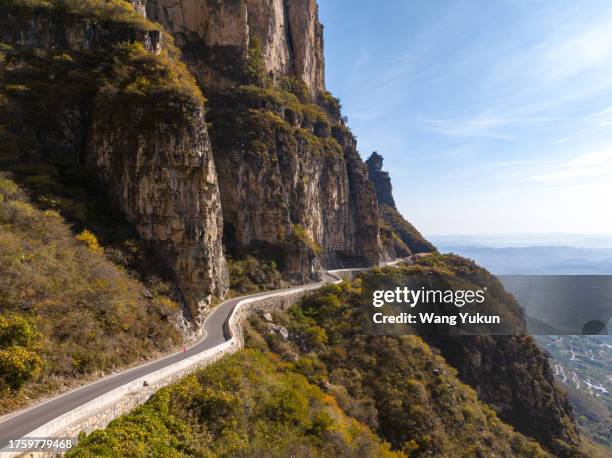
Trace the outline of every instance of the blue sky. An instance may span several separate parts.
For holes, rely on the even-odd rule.
[[[326,78],[328,88],[340,98],[363,157],[377,149],[385,158],[385,167],[391,174],[399,210],[425,234],[570,233],[600,234],[612,232],[612,1],[571,1],[510,0],[482,1],[379,0],[375,1],[319,0],[320,17],[325,29]]]

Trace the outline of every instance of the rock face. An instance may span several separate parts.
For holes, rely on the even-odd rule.
[[[219,178],[225,226],[225,241],[228,252],[234,256],[250,253],[275,259],[287,277],[299,281],[317,278],[321,267],[363,266],[376,264],[379,259],[378,224],[375,197],[364,166],[355,148],[355,140],[346,129],[328,119],[325,128],[316,129],[316,123],[286,106],[265,103],[266,91],[250,88],[256,94],[248,96],[242,91],[220,94],[210,99],[210,113],[212,141]]]
[[[325,91],[322,28],[318,20],[317,6],[315,0],[240,0],[233,1],[149,0],[146,7],[147,17],[159,22],[173,34],[191,70],[196,74],[205,94],[210,100],[207,117],[212,122],[211,137],[221,192],[225,242],[230,254],[237,257],[248,253],[274,258],[287,278],[298,281],[318,278],[321,267],[335,267],[377,264],[381,254],[376,200],[364,165],[357,152],[355,139],[341,123],[337,101]]]
[[[375,151],[371,155],[365,162],[366,162],[368,169],[368,175],[371,182],[373,183],[377,199],[379,204],[385,204],[395,209],[396,209],[395,203],[392,192],[391,180],[388,172],[382,170],[383,162],[383,157]]]
[[[227,290],[228,278],[221,242],[223,226],[219,192],[215,167],[201,107],[182,106],[184,120],[174,125],[165,120],[148,118],[144,109],[138,106],[128,107],[118,112],[115,106],[99,104],[93,114],[87,146],[86,161],[98,169],[100,178],[121,211],[138,232],[163,258],[176,277],[177,284],[193,318],[199,318],[202,307],[209,304],[213,296],[223,296]]]
[[[0,40],[23,46],[47,49],[61,49],[94,51],[108,49],[119,42],[139,42],[148,52],[159,53],[162,48],[162,33],[158,30],[145,28],[109,21],[103,22],[84,17],[65,17],[59,20],[55,11],[51,10],[42,10],[33,15],[29,13],[25,14],[19,9],[0,6],[0,11],[3,15],[5,26],[0,31]]]
[[[140,235],[160,256],[175,279],[192,319],[198,319],[203,307],[215,296],[221,297],[227,292],[228,278],[222,246],[222,212],[216,172],[200,98],[190,95],[190,86],[181,86],[190,76],[171,55],[162,57],[163,35],[154,24],[148,23],[132,11],[119,8],[116,13],[121,19],[100,21],[83,11],[67,14],[60,6],[53,3],[36,9],[0,7],[0,40],[22,47],[24,53],[37,53],[50,59],[49,73],[39,77],[36,95],[46,102],[52,100],[52,106],[42,105],[49,113],[30,112],[29,105],[21,110],[19,128],[40,142],[40,151],[27,152],[42,163],[59,159],[62,166],[92,168],[96,171],[110,202],[134,227]],[[140,79],[158,83],[163,90],[148,94],[144,90],[129,92],[129,83]],[[58,84],[55,75],[58,71],[64,79],[77,74],[73,83]],[[114,64],[126,83],[115,84]],[[64,62],[67,68],[63,70],[52,62]],[[37,121],[42,115],[46,122]]]
[[[261,47],[266,72],[274,81],[284,76],[292,76],[304,81],[313,96],[324,89],[324,68],[322,27],[318,20],[318,9],[315,0],[233,0],[229,1],[207,0],[149,0],[146,7],[147,17],[164,25],[174,36],[185,57],[197,74],[204,86],[231,85],[239,76],[241,67],[248,57],[248,50],[256,44]]]

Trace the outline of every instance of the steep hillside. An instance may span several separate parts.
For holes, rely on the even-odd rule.
[[[197,457],[208,456],[245,456],[303,457],[356,456],[397,457],[401,456],[390,451],[388,445],[376,437],[367,427],[343,413],[334,400],[278,359],[250,350],[244,350],[182,380],[178,384],[159,390],[150,401],[130,414],[112,422],[107,429],[94,432],[80,442],[77,448],[68,453],[66,457],[169,456]]]
[[[270,348],[287,360],[294,360],[298,354],[309,357],[300,364],[305,373],[321,383],[342,384],[356,400],[352,405],[359,414],[358,418],[374,427],[382,422],[414,421],[413,416],[394,415],[371,406],[382,406],[384,392],[372,391],[378,382],[358,374],[353,370],[363,364],[371,374],[385,374],[385,380],[389,379],[389,394],[403,389],[404,383],[393,382],[399,375],[398,368],[416,363],[414,350],[397,351],[397,356],[376,353],[404,341],[420,340],[415,337],[377,337],[365,335],[362,330],[363,311],[360,284],[357,280],[352,286],[328,289],[306,300],[288,316],[278,315],[271,324],[260,318],[253,323],[250,344],[263,349]],[[524,434],[535,439],[557,456],[580,456],[580,441],[574,422],[572,410],[565,395],[556,385],[547,359],[530,337],[521,336],[453,336],[428,332],[423,338],[455,371],[459,380],[473,388],[481,401],[492,407],[500,418]],[[519,306],[494,277],[471,262],[460,258],[432,255],[412,265],[375,271],[362,277],[369,283],[383,281],[387,288],[404,285],[410,276],[436,276],[466,282],[476,288],[487,287],[490,307],[496,307],[495,312],[505,314],[507,319],[516,320],[516,332],[525,326]],[[431,383],[440,371],[433,371],[422,378]],[[290,342],[283,338],[279,326],[287,327]],[[397,446],[397,439],[382,432],[382,436]],[[445,384],[444,397],[457,392]],[[369,404],[360,402],[366,392]],[[405,431],[396,425],[394,431]],[[444,431],[453,427],[446,424]]]
[[[458,380],[456,370],[451,367],[417,336],[390,337],[365,335],[360,332],[361,320],[359,282],[326,288],[316,293],[287,312],[253,318],[247,334],[249,345],[277,354],[293,368],[333,396],[346,413],[365,423],[391,444],[393,448],[410,456],[546,456],[541,448],[514,431],[499,420],[493,410],[479,401],[475,392]]]
[[[558,456],[574,457],[581,442],[574,421],[573,412],[565,394],[556,384],[547,358],[532,339],[526,335],[526,326],[520,306],[495,277],[471,261],[452,255],[443,256],[436,254],[421,259],[413,266],[407,266],[400,270],[383,272],[385,278],[393,280],[389,287],[405,285],[407,276],[418,274],[446,276],[487,288],[487,310],[505,317],[504,322],[511,320],[515,323],[512,327],[514,336],[494,336],[488,335],[462,336],[428,333],[422,337],[426,342],[439,350],[447,362],[458,371],[458,376],[462,381],[476,390],[480,399],[493,407],[501,419],[515,427],[519,432],[534,438]]]
[[[479,402],[474,392],[456,379],[454,372],[417,337],[398,339],[353,339],[347,336],[340,337],[327,327],[320,327],[296,308],[288,315],[279,315],[274,318],[289,327],[293,339],[288,342],[269,330],[274,326],[261,318],[254,320],[249,338],[267,350],[265,354],[252,350],[243,350],[159,392],[143,406],[111,423],[106,429],[95,432],[84,438],[67,457],[114,456],[237,456],[360,457],[455,456],[544,457],[549,455],[537,445],[502,423],[491,409]],[[310,300],[309,304],[324,303],[328,312],[334,307],[329,290]],[[362,357],[350,358],[355,345]],[[268,346],[284,356],[280,359],[268,350]],[[378,432],[391,446],[373,433]]]
[[[460,276],[480,286],[487,284],[492,296],[511,310],[517,310],[516,304],[493,277],[469,262],[438,256],[396,269],[378,269],[350,283],[325,287],[284,312],[264,313],[252,317],[245,330],[246,345],[263,353],[247,351],[228,358],[160,392],[143,407],[85,438],[71,456],[105,456],[130,455],[137,449],[146,454],[179,453],[189,456],[226,455],[295,456],[384,456],[390,452],[377,442],[384,439],[399,456],[422,456],[583,457],[567,404],[546,375],[550,372],[545,357],[525,338],[500,338],[493,341],[505,351],[497,353],[480,348],[455,369],[446,360],[452,356],[447,347],[431,347],[419,336],[374,336],[363,333],[362,284],[373,277],[402,281],[403,277],[418,274]],[[325,405],[335,407],[330,413],[335,422],[326,421],[323,428],[313,426],[321,419],[319,402],[303,400],[305,396],[325,400]],[[282,403],[270,413],[270,396],[276,400],[276,380],[292,380],[292,390],[283,391]],[[462,380],[469,380],[468,361],[476,361],[475,354],[483,362],[475,390]],[[509,417],[503,403],[512,404],[523,418]],[[483,386],[497,388],[497,397],[483,402],[487,394]],[[473,348],[456,338],[445,340],[461,348]],[[505,416],[511,424],[524,430],[523,435],[502,421]],[[343,436],[347,424],[352,425],[353,436]],[[494,360],[502,366],[498,372],[489,362]]]
[[[66,388],[76,380],[106,372],[175,348],[182,340],[175,325],[179,307],[168,295],[162,282],[148,289],[124,270],[108,260],[93,233],[85,231],[75,236],[59,213],[53,210],[41,211],[31,204],[22,190],[4,174],[0,174],[0,294],[0,416],[22,406],[33,398]]]
[[[420,232],[399,213],[396,207],[393,195],[391,182],[388,172],[382,170],[383,157],[374,151],[366,161],[368,169],[368,176],[374,187],[378,204],[378,208],[381,231],[381,241],[389,259],[406,256],[417,253],[427,253],[436,251],[435,247],[422,236]]]

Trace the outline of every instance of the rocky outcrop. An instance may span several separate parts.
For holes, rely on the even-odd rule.
[[[371,182],[373,183],[377,199],[379,204],[384,204],[396,209],[395,203],[392,192],[391,180],[388,172],[382,170],[383,162],[383,157],[375,151],[370,156],[365,162],[368,168],[368,175]]]
[[[310,92],[314,96],[324,89],[324,64],[322,27],[318,20],[318,9],[315,0],[240,0],[224,1],[208,0],[204,1],[186,0],[149,0],[146,9],[148,17],[160,23],[174,35],[177,44],[183,51],[184,55],[204,86],[231,86],[242,77],[242,68],[248,59],[248,50],[256,45],[260,47],[266,74],[276,81],[285,76],[295,77],[305,82]]]
[[[140,42],[147,51],[157,53],[161,52],[163,35],[160,30],[153,28],[146,28],[137,23],[105,21],[101,21],[94,17],[75,13],[70,14],[64,13],[62,19],[58,18],[58,11],[51,5],[47,8],[43,8],[33,11],[25,7],[0,5],[0,14],[2,14],[4,27],[0,31],[0,40],[6,42],[24,46],[50,49],[87,50],[91,51],[108,49],[119,42]]]
[[[384,259],[393,259],[397,257],[404,257],[416,253],[427,253],[437,250],[430,242],[425,239],[419,231],[400,214],[396,207],[392,191],[391,179],[388,172],[382,170],[383,157],[374,151],[366,161],[368,169],[368,176],[374,187],[378,203],[381,232],[381,240]]]
[[[228,281],[221,241],[223,224],[216,171],[201,107],[187,105],[180,108],[183,113],[178,124],[164,119],[150,119],[144,107],[128,106],[118,111],[113,103],[99,103],[93,113],[88,139],[86,160],[98,170],[100,178],[122,213],[144,239],[159,253],[173,273],[193,318],[200,318],[203,307],[209,304],[214,296],[223,296],[227,289]]]
[[[129,0],[133,7],[135,11],[145,17],[146,17],[146,8],[147,0]]]
[[[377,209],[373,190],[367,178],[367,172],[355,148],[355,140],[346,129],[338,124],[330,128],[332,121],[318,108],[321,121],[310,119],[298,110],[315,111],[316,106],[296,104],[292,107],[266,102],[271,92],[263,89],[248,88],[215,95],[210,99],[209,116],[213,126],[211,133],[220,186],[225,226],[225,242],[230,254],[238,257],[247,253],[275,259],[286,277],[299,281],[317,278],[321,267],[338,267],[375,265],[379,258]],[[285,92],[271,91],[280,98]]]
[[[204,307],[215,297],[221,297],[227,292],[228,278],[222,246],[222,212],[216,172],[204,116],[202,97],[191,76],[172,52],[160,53],[164,40],[158,26],[149,22],[124,5],[103,5],[112,8],[105,20],[86,10],[66,11],[59,1],[28,9],[25,2],[19,7],[3,7],[0,22],[0,38],[18,48],[22,56],[22,66],[11,70],[24,87],[37,89],[30,104],[14,104],[15,112],[8,118],[16,135],[26,135],[36,141],[19,160],[24,163],[35,158],[38,163],[55,162],[61,167],[78,167],[95,170],[112,207],[135,228],[142,239],[157,253],[178,286],[192,318],[198,320]]]

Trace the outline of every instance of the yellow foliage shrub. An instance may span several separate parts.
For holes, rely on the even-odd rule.
[[[88,248],[94,252],[99,253],[103,253],[103,248],[99,244],[97,237],[90,230],[84,230],[76,236],[77,240],[85,244]]]

